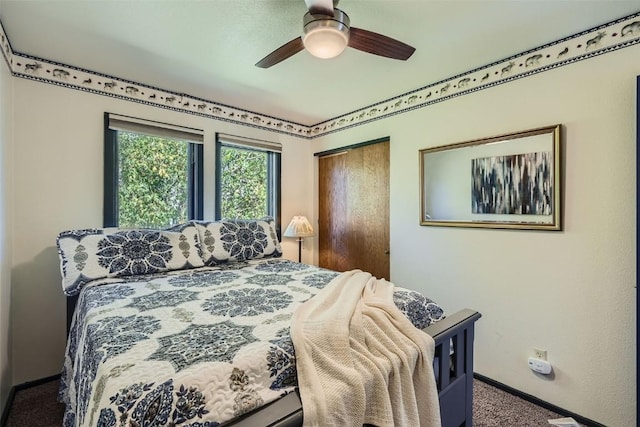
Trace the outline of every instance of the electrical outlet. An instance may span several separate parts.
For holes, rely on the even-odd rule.
[[[548,351],[537,348],[534,348],[533,350],[533,354],[535,358],[547,361],[547,352]]]

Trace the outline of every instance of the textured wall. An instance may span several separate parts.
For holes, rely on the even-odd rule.
[[[11,275],[3,267],[0,285],[3,302],[11,279],[13,385],[58,373],[64,348],[64,306],[54,239],[60,229],[99,226],[102,220],[102,115],[104,110],[206,129],[205,215],[213,213],[213,133],[222,132],[283,142],[283,223],[296,214],[313,215],[317,184],[312,152],[383,137],[391,136],[391,278],[400,285],[419,289],[439,302],[451,312],[466,306],[482,311],[476,342],[476,372],[609,426],[636,425],[635,362],[636,357],[635,312],[635,140],[635,76],[640,74],[637,45],[316,139],[307,141],[245,127],[7,76],[5,71],[1,88],[3,133],[8,116],[5,108],[12,108],[13,173],[7,174],[3,164],[3,186],[11,182],[11,195],[0,200],[11,203],[13,216],[5,221],[3,242],[13,257]],[[419,227],[419,149],[551,125],[562,123],[565,143],[564,232]],[[537,376],[529,370],[525,362],[533,347],[545,348],[556,371],[552,378]],[[6,302],[0,303],[0,338],[7,338]],[[284,240],[285,256],[296,260],[297,244]],[[314,258],[306,242],[315,243],[315,239],[306,239],[305,261]],[[1,357],[3,389],[7,361]],[[13,244],[8,248],[6,232],[13,232]],[[13,87],[13,97],[6,98],[5,86]],[[2,155],[8,147],[3,137]]]
[[[221,132],[283,143],[282,186],[282,220],[286,225],[293,215],[310,213],[312,208],[309,189],[311,185],[309,143],[303,140],[259,130],[63,88],[14,77],[14,134],[15,148],[13,182],[14,233],[12,283],[13,383],[18,384],[60,373],[65,345],[65,299],[62,292],[58,258],[55,246],[55,238],[59,232],[70,228],[102,227],[103,167],[103,115],[105,111],[203,129],[205,133],[205,218],[212,219],[214,210],[215,132]],[[297,259],[297,244],[291,238],[282,243],[286,258]]]
[[[636,359],[635,299],[636,267],[636,169],[635,118],[636,76],[640,74],[640,46],[635,46],[482,91],[321,139],[315,143],[314,152],[391,135],[391,279],[399,285],[419,289],[440,303],[450,312],[467,307],[483,312],[477,328],[475,364],[476,372],[611,427],[636,425],[635,363]],[[429,227],[419,227],[419,172],[418,149],[450,144],[556,124],[564,125],[564,230],[560,232]],[[546,349],[555,374],[547,378],[531,372],[526,363],[534,347]]]
[[[8,66],[3,57],[0,56],[0,414],[2,413],[12,385],[11,378],[10,326],[11,252],[11,186],[12,122],[11,104],[12,98],[12,78]]]

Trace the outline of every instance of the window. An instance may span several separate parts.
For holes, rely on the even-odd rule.
[[[161,228],[185,222],[190,219],[202,219],[203,213],[202,169],[203,135],[202,131],[106,113],[105,117],[104,218],[104,226]]]
[[[280,144],[221,134],[217,134],[216,142],[216,219],[231,218],[250,219],[271,216],[275,219],[277,230],[280,231],[280,194],[281,148]]]

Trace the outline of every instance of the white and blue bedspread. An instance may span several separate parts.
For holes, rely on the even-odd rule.
[[[216,266],[126,278],[96,280],[86,285],[79,297],[69,336],[61,382],[60,399],[66,406],[64,426],[166,426],[211,427],[220,425],[293,391],[296,385],[295,356],[289,333],[289,324],[293,311],[340,273],[280,259],[261,259]],[[445,316],[438,305],[416,292],[396,287],[394,298],[396,304],[420,329]]]

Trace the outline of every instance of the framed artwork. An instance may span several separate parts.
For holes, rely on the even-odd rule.
[[[421,199],[420,224],[426,226],[442,226],[550,230],[561,231],[561,163],[561,124],[503,135],[419,150]]]

